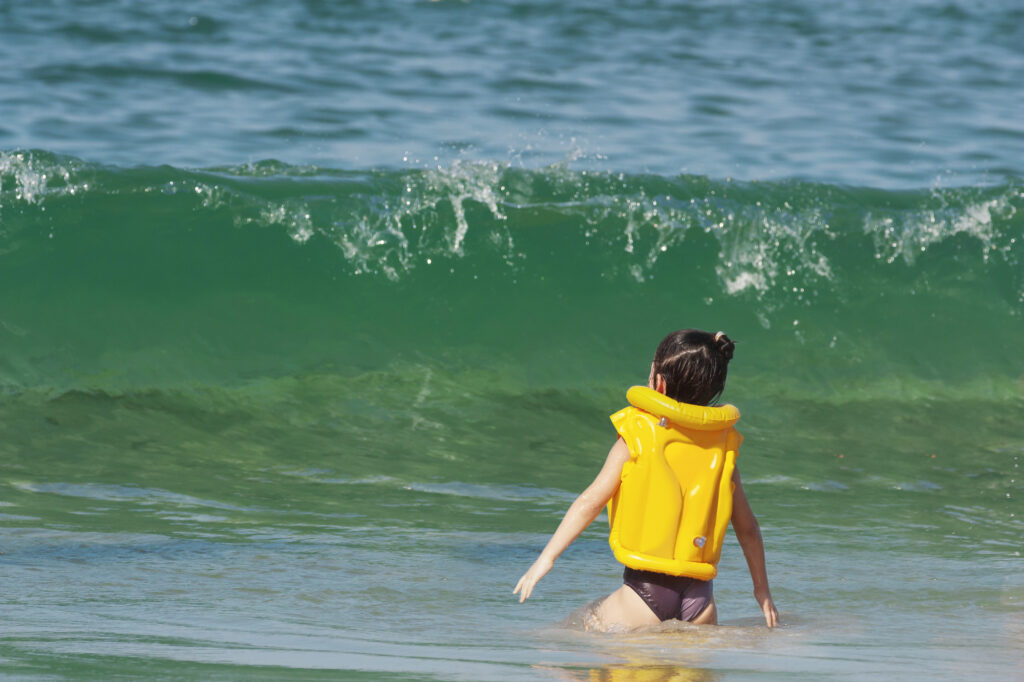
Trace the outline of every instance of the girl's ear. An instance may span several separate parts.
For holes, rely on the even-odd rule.
[[[658,392],[662,394],[666,394],[667,389],[667,385],[663,375],[659,373],[655,377],[654,384],[653,388]]]

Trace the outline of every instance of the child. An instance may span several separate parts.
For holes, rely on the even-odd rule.
[[[608,504],[612,531],[610,541],[617,559],[626,564],[623,585],[597,605],[595,615],[602,626],[646,626],[675,618],[697,624],[718,624],[712,586],[726,525],[731,521],[753,579],[754,593],[769,628],[778,625],[778,614],[770,593],[760,528],[744,493],[734,461],[742,438],[732,427],[740,415],[732,405],[710,406],[721,395],[735,345],[725,334],[686,329],[669,334],[659,345],[652,364],[647,388],[633,387],[626,396],[633,405],[611,416],[619,435],[596,479],[574,502],[539,557],[518,582],[513,592],[524,601],[565,550]]]

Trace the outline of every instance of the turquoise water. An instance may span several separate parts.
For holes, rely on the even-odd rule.
[[[265,6],[237,3],[158,8],[128,3],[0,5],[1,85],[0,179],[0,665],[9,678],[568,680],[1013,679],[1024,666],[1021,458],[1024,454],[1024,189],[1022,168],[1020,12],[1010,4],[635,4],[419,3]],[[722,628],[670,625],[625,635],[584,631],[576,610],[620,584],[603,517],[568,551],[524,606],[510,590],[602,461],[614,435],[606,416],[623,405],[627,386],[645,381],[653,348],[665,333],[683,325],[726,330],[738,343],[725,398],[741,408],[743,482],[761,522],[782,629],[763,629],[738,546],[729,539],[716,585]]]

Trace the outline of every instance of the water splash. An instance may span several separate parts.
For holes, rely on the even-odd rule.
[[[653,277],[664,258],[681,254],[710,237],[718,251],[711,265],[724,296],[753,298],[769,308],[781,303],[808,304],[820,291],[844,287],[834,259],[846,260],[861,238],[880,265],[913,264],[922,253],[961,237],[977,240],[983,264],[1009,269],[1018,300],[1024,303],[1024,279],[1019,272],[1019,242],[1024,236],[1017,209],[1024,204],[1024,192],[1016,182],[997,187],[938,189],[891,193],[794,182],[770,183],[721,181],[695,176],[670,177],[573,170],[568,162],[537,170],[517,169],[504,163],[464,161],[434,168],[399,171],[344,171],[270,161],[198,171],[165,167],[121,169],[91,165],[76,159],[34,152],[0,152],[0,210],[17,206],[41,206],[87,191],[114,205],[124,196],[168,197],[184,200],[197,215],[226,213],[237,228],[278,228],[309,249],[325,242],[340,250],[348,273],[399,281],[421,268],[491,258],[514,274],[529,255],[543,253],[551,240],[573,241],[582,252],[607,254],[606,278],[627,277],[641,284]]]

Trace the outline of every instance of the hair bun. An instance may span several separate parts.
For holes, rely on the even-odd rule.
[[[714,340],[715,344],[719,351],[727,360],[731,360],[734,354],[735,344],[723,331],[720,331],[715,334]]]

